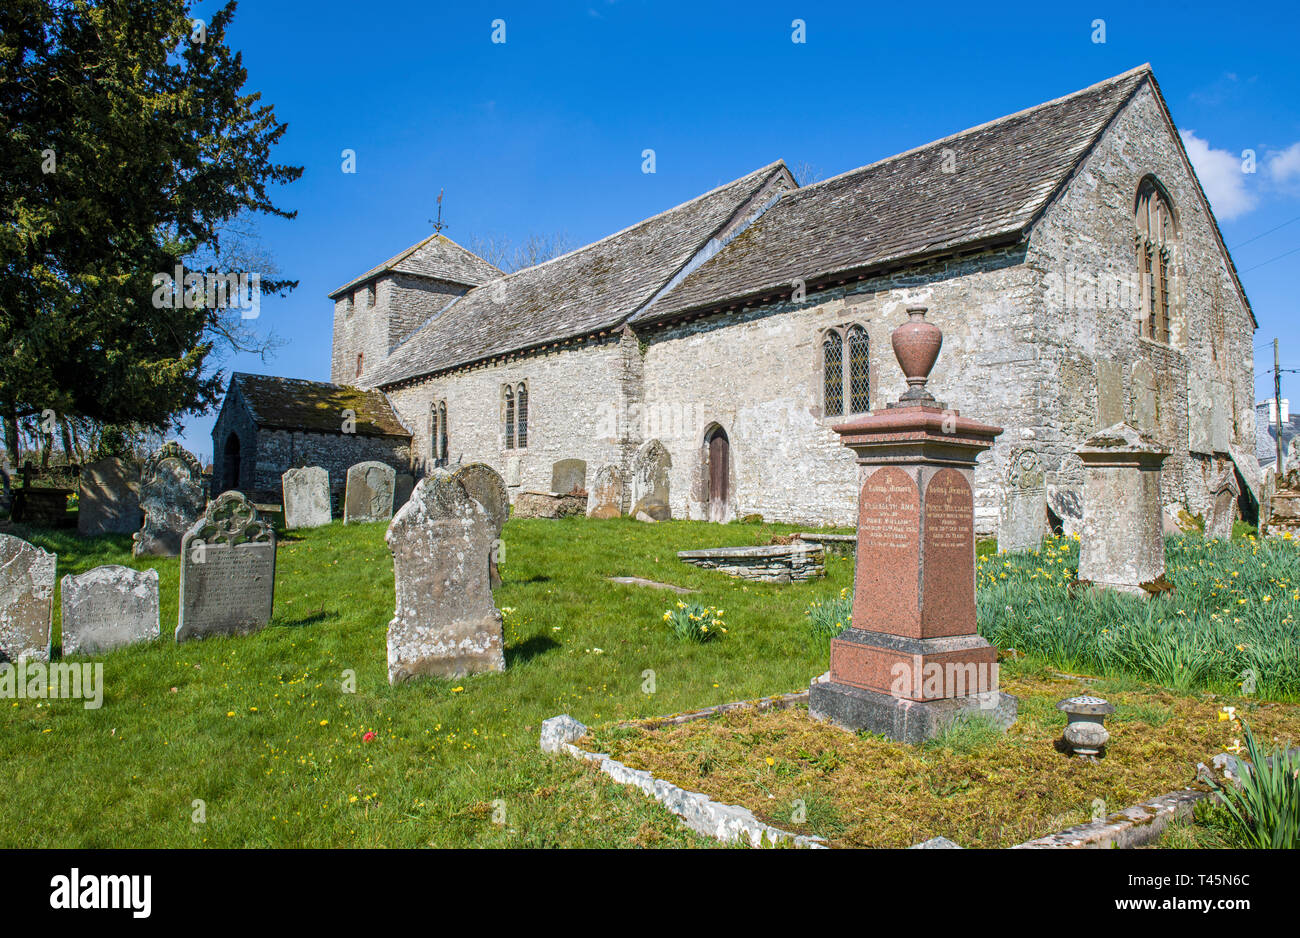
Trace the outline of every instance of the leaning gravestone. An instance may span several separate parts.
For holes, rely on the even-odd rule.
[[[158,573],[155,569],[140,571],[118,565],[106,565],[94,568],[80,575],[65,575],[61,581],[61,626],[63,655],[104,652],[123,646],[157,639],[160,634],[159,614]]]
[[[78,520],[78,534],[83,537],[109,533],[129,534],[140,530],[142,522],[139,489],[139,471],[127,461],[116,457],[109,457],[88,464],[82,468],[79,481]]]
[[[458,677],[478,672],[505,670],[502,618],[493,603],[486,564],[481,563],[494,541],[494,523],[486,511],[449,472],[437,468],[418,483],[411,499],[401,508],[387,530],[386,541],[394,557],[396,600],[394,617],[390,622],[387,636],[389,681],[395,683],[419,676]]]
[[[553,463],[551,491],[558,494],[568,494],[586,491],[586,461],[579,459],[565,459]]]
[[[669,472],[671,468],[671,459],[666,447],[657,439],[652,439],[641,446],[634,457],[632,469],[632,517],[638,517],[643,514],[655,521],[669,520],[671,516],[669,497]]]
[[[50,652],[56,556],[16,537],[0,533],[0,662],[15,662],[21,659],[48,660]]]
[[[1205,537],[1210,539],[1231,540],[1233,525],[1237,517],[1237,503],[1240,496],[1240,490],[1235,477],[1235,472],[1229,470],[1222,473],[1209,491],[1213,500],[1209,514],[1206,519]]]
[[[204,509],[206,497],[200,465],[195,457],[173,440],[145,460],[140,477],[140,502],[144,515],[143,527],[134,534],[133,555],[138,556],[175,556],[179,553],[182,536]]]
[[[1008,476],[1008,482],[997,537],[999,551],[1038,550],[1046,533],[1047,502],[1044,470],[1038,455],[1033,449],[1024,449],[1013,458]]]
[[[472,463],[459,468],[452,474],[470,496],[486,510],[492,523],[493,539],[489,554],[489,574],[490,586],[494,588],[501,585],[498,563],[500,559],[501,542],[500,537],[510,510],[508,494],[504,479],[489,466],[482,463]]]
[[[347,471],[344,507],[344,524],[387,520],[393,516],[396,481],[396,471],[391,467],[376,460],[355,464]]]
[[[618,467],[613,465],[604,465],[597,472],[589,494],[586,516],[600,519],[615,518],[621,515],[623,484],[622,475]]]
[[[177,641],[220,635],[246,634],[260,630],[270,621],[273,609],[276,551],[276,537],[273,525],[261,517],[248,499],[240,492],[231,490],[223,493],[209,504],[204,516],[187,531],[182,542],[179,620],[175,635]]]
[[[320,466],[291,468],[282,474],[282,482],[285,528],[289,530],[321,526],[331,523],[331,513],[328,471]]]

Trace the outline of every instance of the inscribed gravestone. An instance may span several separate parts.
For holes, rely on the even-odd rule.
[[[102,652],[127,645],[156,639],[160,636],[158,582],[158,572],[153,569],[139,571],[119,565],[106,565],[94,568],[80,575],[65,575],[61,581],[61,627],[63,655]]]
[[[347,471],[344,509],[344,524],[387,520],[393,516],[396,476],[395,469],[376,460],[355,464]]]
[[[491,587],[499,586],[501,582],[498,566],[500,558],[500,537],[509,513],[509,499],[504,479],[493,469],[484,463],[471,463],[457,469],[452,475],[471,497],[485,509],[492,524],[493,540],[489,553],[489,577]]]
[[[1099,360],[1097,364],[1098,387],[1097,406],[1097,428],[1106,427],[1125,420],[1122,366],[1114,362]]]
[[[285,528],[289,530],[314,527],[329,524],[331,520],[331,512],[328,471],[320,466],[291,468],[282,474]]]
[[[1038,454],[1030,448],[1018,453],[1011,462],[998,531],[998,547],[1000,551],[1037,550],[1046,533],[1047,505],[1045,474]]]
[[[270,621],[273,609],[276,556],[276,537],[273,525],[263,519],[243,494],[232,490],[221,494],[184,536],[181,554],[179,623],[175,633],[177,641],[219,635],[245,634],[260,630]]]
[[[579,459],[565,459],[553,463],[551,491],[558,494],[566,494],[586,491],[586,461]]]
[[[109,457],[88,464],[82,468],[79,481],[78,534],[83,537],[109,533],[129,534],[140,530],[142,522],[139,492],[139,472],[130,462],[114,457]]]
[[[394,559],[396,597],[394,618],[390,622],[387,636],[389,681],[395,683],[419,676],[457,677],[484,671],[504,670],[502,617],[493,604],[486,565],[481,562],[494,540],[494,523],[486,511],[449,472],[437,468],[418,483],[411,499],[399,510],[385,536]]]
[[[589,495],[586,516],[594,518],[615,518],[621,515],[623,485],[622,474],[616,465],[604,465],[597,471]]]
[[[49,660],[56,556],[16,537],[0,533],[0,662],[15,662],[20,659]]]
[[[669,497],[669,477],[671,466],[671,458],[666,448],[658,439],[652,439],[641,446],[634,457],[632,470],[633,504],[631,514],[634,518],[643,513],[655,521],[669,520],[671,516]]]
[[[1155,374],[1150,364],[1145,361],[1138,361],[1134,366],[1131,373],[1131,400],[1129,424],[1141,433],[1154,436],[1158,431],[1157,394]]]
[[[133,555],[138,556],[175,556],[179,553],[182,536],[204,509],[206,497],[200,465],[195,457],[173,440],[145,460],[140,479],[140,502],[144,517],[142,528],[134,534]]]

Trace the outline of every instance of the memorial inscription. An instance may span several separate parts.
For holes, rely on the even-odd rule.
[[[859,542],[853,620],[855,628],[891,632],[901,626],[915,628],[919,617],[917,566],[919,562],[919,495],[916,483],[905,470],[893,466],[887,466],[876,470],[865,482],[861,491],[858,532]]]
[[[973,493],[967,480],[957,469],[944,468],[935,474],[927,485],[924,512],[923,609],[920,637],[935,637],[970,634],[975,631],[974,570]]]

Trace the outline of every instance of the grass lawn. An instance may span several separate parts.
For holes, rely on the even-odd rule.
[[[1005,735],[981,721],[958,726],[920,748],[868,734],[853,735],[809,719],[806,707],[780,711],[737,711],[672,727],[606,726],[595,731],[582,747],[607,752],[624,763],[725,803],[744,805],[775,827],[823,836],[835,847],[904,847],[942,835],[966,847],[1007,847],[1085,822],[1155,796],[1194,785],[1196,766],[1233,744],[1232,724],[1219,720],[1220,708],[1233,705],[1264,742],[1300,740],[1300,706],[1174,692],[1119,679],[1083,682],[1059,675],[1040,663],[1008,662],[1002,668],[1002,688],[1020,699],[1019,717]],[[1104,757],[1094,763],[1067,756],[1058,746],[1066,720],[1055,703],[1080,693],[1102,694],[1118,708],[1106,721],[1112,736]]]
[[[386,682],[386,628],[393,609],[392,562],[383,540],[386,524],[331,526],[281,536],[273,624],[256,635],[177,644],[170,637],[176,625],[178,560],[132,559],[128,536],[79,540],[72,531],[12,530],[59,555],[59,576],[109,562],[160,570],[163,639],[102,656],[106,688],[102,710],[86,710],[79,701],[0,700],[0,750],[10,782],[0,808],[1,846],[708,846],[653,801],[570,759],[541,755],[537,743],[541,720],[565,712],[594,727],[801,689],[827,668],[828,635],[815,635],[807,611],[815,600],[828,606],[851,585],[853,560],[828,556],[826,580],[794,585],[752,584],[679,563],[677,549],[764,543],[793,526],[571,519],[508,521],[502,585],[494,594],[506,622],[506,672],[451,681],[425,680],[391,688]],[[1209,545],[1190,537],[1169,542],[1175,600],[1085,603],[1064,618],[1060,590],[1078,550],[1068,543],[1046,544],[1043,555],[998,556],[981,544],[980,630],[1031,656],[1015,665],[1013,692],[1023,693],[1022,719],[1006,741],[950,739],[948,749],[917,751],[801,723],[750,780],[748,760],[737,761],[734,783],[766,787],[756,810],[789,827],[776,804],[806,788],[807,825],[841,843],[909,843],[938,832],[964,843],[1013,841],[1088,817],[1095,797],[1115,808],[1186,784],[1194,765],[1228,744],[1200,690],[1238,691],[1233,681],[1244,661],[1259,668],[1257,700],[1289,696],[1296,645],[1295,545]],[[1151,678],[1130,637],[1143,630],[1187,638],[1205,661],[1187,681],[1173,661],[1174,694],[1105,683],[1124,707],[1113,723],[1122,756],[1097,767],[1076,766],[1046,745],[1065,719],[1048,706],[1077,688],[1056,686],[1039,663]],[[700,590],[683,599],[720,609],[728,634],[705,644],[675,641],[664,619],[679,594],[609,581],[610,576],[638,577]],[[882,794],[870,824],[828,784],[835,778]],[[999,811],[1027,785],[1038,785],[1033,819]],[[1262,710],[1260,732],[1292,733],[1291,708]],[[987,780],[990,814],[962,821],[962,800],[978,805]],[[710,784],[683,750],[681,783]],[[899,819],[904,794],[922,796],[915,813]],[[1096,636],[1119,624],[1126,643]],[[767,744],[769,730],[756,728],[752,745]]]
[[[0,701],[0,754],[10,784],[0,804],[0,845],[7,846],[710,846],[652,801],[571,760],[541,755],[537,743],[541,720],[565,711],[588,724],[661,714],[801,688],[826,668],[826,645],[809,637],[803,612],[812,597],[850,585],[852,560],[828,557],[826,582],[789,586],[753,585],[679,563],[676,549],[762,542],[793,527],[574,520],[511,520],[505,528],[504,584],[494,595],[506,618],[507,672],[450,681],[427,680],[391,688],[386,681],[386,627],[393,610],[393,573],[382,524],[327,527],[283,535],[279,553],[273,624],[257,635],[175,644],[178,560],[132,559],[128,536],[79,540],[73,532],[11,531],[59,555],[58,576],[107,563],[159,569],[163,639],[104,655],[104,706],[87,711],[79,701]],[[729,635],[704,646],[674,641],[662,619],[676,593],[608,582],[608,576],[637,576],[701,590],[692,598],[724,609]],[[655,694],[642,692],[646,670],[655,671]],[[196,799],[205,803],[206,821],[194,824]],[[355,693],[342,692],[347,671],[355,672]]]

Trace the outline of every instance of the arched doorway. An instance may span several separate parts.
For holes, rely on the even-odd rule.
[[[236,433],[231,433],[225,441],[222,480],[222,491],[226,491],[239,488],[240,478],[240,440]]]
[[[725,431],[719,426],[715,426],[706,436],[707,459],[708,507],[708,520],[715,522],[726,522],[729,511],[729,440]]]

